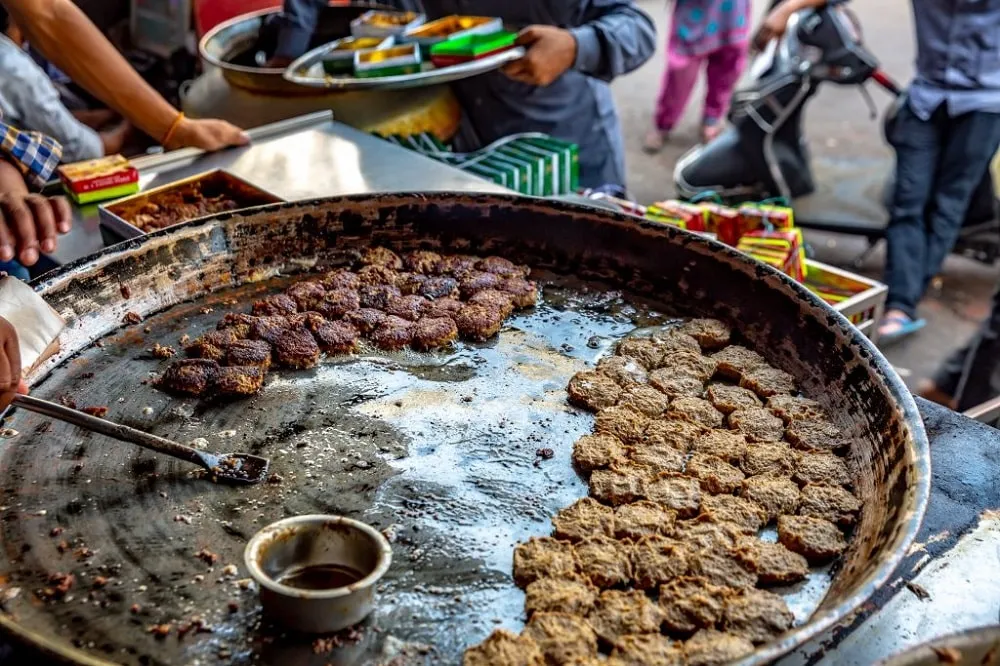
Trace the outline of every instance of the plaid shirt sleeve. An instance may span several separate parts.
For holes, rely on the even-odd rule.
[[[26,132],[0,121],[0,133],[2,137],[0,144],[0,155],[19,168],[28,183],[40,189],[44,186],[58,166],[62,155],[62,147],[60,143],[48,136],[38,132]]]

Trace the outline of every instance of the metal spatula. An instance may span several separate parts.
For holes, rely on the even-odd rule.
[[[206,452],[123,425],[90,415],[68,407],[30,396],[18,395],[13,400],[14,405],[118,440],[135,444],[144,448],[201,466],[217,479],[240,484],[252,484],[262,482],[268,476],[269,460],[259,456],[241,453],[229,453],[215,454]]]

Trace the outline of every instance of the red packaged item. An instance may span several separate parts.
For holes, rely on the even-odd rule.
[[[705,212],[701,206],[675,200],[658,202],[648,207],[647,214],[653,218],[676,220],[682,223],[677,225],[690,231],[701,232],[706,231]]]
[[[61,166],[58,170],[60,178],[67,188],[76,194],[80,194],[138,183],[139,177],[138,171],[122,155],[114,155],[98,159]]]
[[[730,207],[713,203],[700,204],[705,213],[706,227],[707,231],[714,233],[721,242],[731,245],[736,245],[741,235],[740,215],[738,211]]]

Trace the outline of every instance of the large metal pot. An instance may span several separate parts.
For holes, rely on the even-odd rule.
[[[344,512],[381,527],[412,519],[422,525],[395,546],[420,546],[400,556],[386,578],[385,607],[375,613],[383,634],[435,644],[434,663],[450,663],[493,628],[493,609],[483,599],[502,599],[508,621],[519,613],[521,598],[509,579],[511,543],[546,529],[552,511],[585,491],[569,465],[569,444],[588,424],[556,398],[581,361],[564,355],[617,326],[613,318],[587,329],[552,311],[527,328],[533,335],[557,330],[551,345],[533,346],[534,361],[519,347],[513,365],[531,370],[481,379],[474,401],[493,391],[497,400],[471,412],[452,390],[397,399],[402,374],[393,362],[337,364],[273,384],[256,401],[223,408],[179,404],[137,385],[148,367],[141,350],[209,322],[198,317],[206,305],[219,308],[240,284],[247,298],[263,279],[337,261],[374,242],[402,249],[427,246],[502,254],[590,285],[593,295],[623,289],[684,315],[712,315],[731,323],[774,364],[796,375],[806,392],[817,397],[854,440],[849,457],[864,508],[852,542],[826,596],[807,622],[757,650],[744,664],[766,664],[846,618],[888,580],[916,535],[927,502],[930,478],[928,442],[913,399],[885,359],[847,320],[783,275],[724,246],[681,231],[586,207],[511,196],[402,194],[356,196],[272,206],[189,223],[117,246],[49,275],[39,287],[51,304],[71,320],[58,356],[30,377],[38,395],[54,399],[64,394],[86,403],[114,400],[111,415],[171,437],[242,437],[242,446],[273,456],[286,485],[235,490],[189,479],[178,465],[21,414],[12,424],[22,438],[0,450],[7,514],[0,524],[0,543],[8,557],[0,572],[7,584],[34,590],[54,571],[88,571],[57,549],[48,529],[66,527],[60,538],[81,539],[96,553],[91,565],[121,584],[93,590],[93,603],[36,603],[32,593],[6,594],[0,627],[63,661],[79,664],[138,663],[191,663],[224,650],[237,663],[316,664],[310,643],[289,646],[290,638],[262,639],[252,603],[224,608],[239,592],[212,573],[198,580],[195,552],[207,547],[236,562],[244,542],[259,526],[288,513]],[[383,453],[339,478],[363,476],[362,494],[392,486],[385,513],[374,515],[363,506],[344,507],[348,493],[322,486],[331,470],[321,465],[321,481],[299,464],[333,446],[331,465],[341,462],[341,449],[379,443],[405,410],[418,424],[406,431],[413,458],[402,472],[385,467]],[[419,361],[418,374],[458,387],[529,334],[503,334],[496,345],[470,351],[470,365]],[[187,618],[194,612],[210,615],[216,634],[160,641],[142,631],[144,625]],[[470,431],[445,447],[446,432],[432,418],[451,398],[448,407]],[[339,405],[363,404],[382,399],[371,418],[349,414],[318,423]],[[557,456],[540,470],[530,464],[535,446],[554,446]],[[147,319],[143,324],[120,331],[122,318],[129,311]],[[377,646],[357,645],[367,664],[378,660]],[[442,447],[467,462],[427,458]],[[503,425],[482,430],[498,408]],[[555,444],[536,444],[539,425]],[[91,583],[86,577],[75,594],[84,598]],[[490,455],[501,456],[498,465],[481,462]],[[142,608],[129,620],[133,600]]]
[[[245,14],[219,24],[203,36],[199,44],[199,53],[207,64],[219,68],[232,85],[256,92],[307,95],[325,95],[325,91],[308,88],[290,83],[282,79],[283,69],[262,67],[256,64],[256,55],[260,50],[268,56],[273,55],[277,37],[276,26],[272,20],[280,13],[280,9],[270,9]],[[353,2],[349,4],[330,5],[321,12],[317,28],[310,43],[310,49],[350,34],[350,21],[371,8],[386,8],[375,2]]]

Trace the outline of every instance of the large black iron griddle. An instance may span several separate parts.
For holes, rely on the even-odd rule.
[[[21,433],[0,450],[3,497],[0,625],[13,635],[67,662],[82,664],[268,663],[275,664],[373,663],[434,647],[425,663],[457,663],[462,650],[499,626],[518,627],[523,597],[509,579],[512,545],[528,536],[548,533],[548,517],[587,491],[568,463],[572,442],[591,427],[591,418],[565,405],[565,382],[635,327],[665,322],[664,313],[717,316],[736,326],[771,362],[794,374],[857,440],[849,455],[865,507],[850,549],[817,610],[808,589],[787,591],[804,625],[760,649],[746,663],[766,663],[846,617],[885,582],[913,540],[925,507],[930,476],[927,442],[914,402],[886,361],[847,321],[795,283],[731,250],[687,233],[592,209],[519,197],[403,194],[358,196],[281,205],[189,223],[111,248],[97,257],[64,267],[40,286],[51,304],[71,320],[60,354],[32,378],[37,396],[54,400],[68,395],[81,407],[106,403],[113,419],[182,442],[204,435],[211,449],[240,450],[269,457],[281,483],[236,488],[193,477],[183,464],[114,446],[68,426],[21,413],[10,425]],[[539,309],[515,317],[496,342],[440,354],[375,354],[327,362],[315,371],[274,375],[261,396],[245,402],[219,405],[173,399],[140,382],[162,366],[142,350],[211,327],[234,296],[244,303],[281,283],[280,276],[343,263],[368,244],[502,255],[533,265],[547,289]],[[339,647],[281,633],[260,621],[256,596],[223,568],[236,563],[248,536],[273,520],[304,513],[342,513],[384,528],[394,539],[394,557],[373,622]],[[75,585],[60,599],[41,604],[35,594],[55,571],[77,575]],[[175,622],[165,640],[146,632],[147,626]],[[127,312],[143,315],[142,324],[121,328]],[[187,623],[199,617],[213,633],[199,633]],[[220,556],[214,565],[196,556],[204,548]],[[552,460],[535,454],[546,447],[555,451]],[[828,577],[813,584],[822,593]]]

